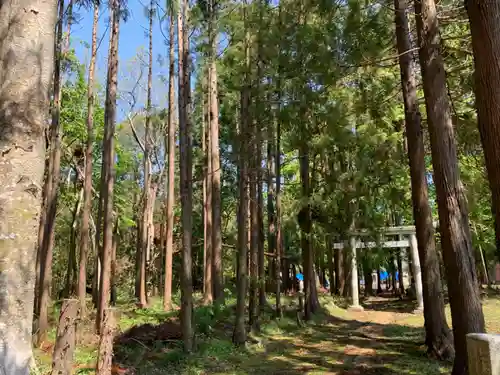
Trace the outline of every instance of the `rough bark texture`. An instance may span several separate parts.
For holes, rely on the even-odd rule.
[[[57,208],[58,190],[60,171],[61,143],[60,125],[61,91],[61,67],[62,45],[62,32],[63,24],[62,19],[64,15],[64,2],[59,0],[59,19],[57,26],[54,60],[53,103],[51,110],[50,142],[48,168],[46,179],[44,186],[44,195],[46,198],[44,210],[45,225],[43,231],[43,235],[41,251],[41,265],[39,287],[39,301],[38,320],[37,345],[41,345],[46,339],[47,332],[49,327],[48,322],[51,286],[52,282],[52,263],[55,234],[55,220]]]
[[[182,259],[181,282],[181,324],[184,348],[184,352],[191,352],[193,348],[193,343],[194,335],[192,318],[193,308],[192,292],[193,288],[192,283],[192,151],[191,124],[189,111],[190,107],[190,74],[189,41],[189,21],[188,17],[189,9],[189,5],[187,0],[182,0],[182,4],[178,19],[179,73],[179,116],[180,120],[179,124],[180,142],[180,184],[182,215]]]
[[[497,257],[500,261],[500,93],[498,89],[500,85],[500,30],[499,26],[500,6],[499,1],[463,0],[469,17],[475,68],[475,84],[476,104],[478,115],[478,125],[482,142],[488,178],[492,194],[492,208],[495,225]]]
[[[213,278],[213,294],[214,300],[218,303],[224,303],[224,292],[222,262],[222,246],[221,223],[221,188],[220,184],[221,176],[220,153],[219,148],[219,112],[218,91],[217,68],[215,59],[217,54],[217,35],[214,29],[215,17],[214,0],[209,1],[211,6],[210,13],[210,33],[209,31],[210,47],[209,76],[209,93],[210,145],[211,149],[210,154],[211,161],[212,207],[212,252],[213,260],[212,264],[213,270],[212,274]]]
[[[76,335],[77,325],[80,318],[80,311],[79,300],[71,299],[66,299],[62,303],[57,332],[52,359],[52,368],[51,375],[71,375],[73,368],[73,359],[76,346]]]
[[[112,373],[113,344],[113,339],[115,327],[115,310],[112,308],[105,308],[103,315],[102,326],[99,343],[98,356],[96,368],[96,375],[111,375]]]
[[[171,310],[172,282],[172,269],[173,247],[174,210],[175,188],[175,144],[176,138],[175,134],[176,130],[175,117],[175,99],[174,76],[175,55],[174,54],[174,39],[175,19],[173,14],[171,14],[169,28],[169,94],[168,131],[168,186],[167,195],[166,216],[167,222],[166,237],[165,271],[164,294],[164,310]]]
[[[412,192],[412,199],[415,225],[422,276],[426,338],[426,343],[429,354],[444,359],[453,357],[453,349],[451,335],[444,312],[444,300],[442,292],[440,269],[438,256],[434,240],[434,232],[431,211],[429,204],[426,175],[424,143],[416,88],[415,67],[412,54],[408,52],[411,48],[408,20],[406,12],[410,4],[405,0],[395,0],[395,11],[396,32],[403,94],[405,110],[405,119]]]
[[[57,5],[56,0],[23,0],[14,2],[3,3],[0,7],[0,32],[2,36],[0,47],[0,75],[2,83],[0,91],[0,173],[3,181],[0,188],[0,312],[0,368],[8,375],[27,375],[32,358],[31,339],[33,316],[36,252],[36,248],[43,180],[45,146],[44,133],[49,107],[49,87],[52,76],[54,49],[54,35]]]
[[[111,263],[113,240],[113,199],[114,177],[115,173],[114,168],[114,139],[116,115],[117,82],[118,64],[118,40],[119,34],[120,0],[113,0],[110,5],[111,7],[112,21],[108,59],[108,71],[105,110],[105,124],[103,147],[104,183],[101,188],[102,203],[103,239],[101,274],[99,282],[99,290],[98,311],[96,317],[96,328],[100,332],[104,311],[108,306],[110,290],[110,283]]]
[[[248,80],[248,71],[246,75],[246,80],[242,82],[241,95],[241,102],[240,127],[238,145],[239,150],[238,163],[239,174],[238,183],[239,195],[238,218],[238,251],[237,274],[237,299],[235,323],[233,334],[233,343],[238,346],[244,346],[247,336],[245,322],[245,318],[247,287],[247,261],[248,245],[247,234],[248,198],[247,192],[248,182],[248,167],[247,163],[248,153],[248,143],[244,141],[247,136],[249,125],[250,88],[247,84]],[[248,39],[249,33],[247,29],[246,8],[243,8],[243,18],[245,22],[246,35],[245,40],[245,59],[247,71],[250,65],[250,58],[249,43]]]
[[[438,208],[441,240],[448,284],[448,291],[452,317],[455,349],[456,353],[453,368],[453,375],[467,374],[467,359],[466,334],[473,332],[484,332],[484,318],[480,300],[468,219],[468,211],[459,174],[455,138],[447,89],[443,58],[440,53],[441,42],[434,0],[416,0],[415,7],[416,19],[419,47],[419,51],[428,121]]]

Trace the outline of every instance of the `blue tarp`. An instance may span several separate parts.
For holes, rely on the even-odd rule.
[[[304,274],[300,273],[296,275],[296,277],[299,281],[303,281],[303,275]]]
[[[380,279],[383,281],[387,280],[389,276],[389,274],[385,271],[381,271],[380,274]],[[397,280],[399,276],[399,272],[396,272],[396,278]]]

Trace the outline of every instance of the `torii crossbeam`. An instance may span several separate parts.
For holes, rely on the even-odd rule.
[[[342,250],[347,247],[351,252],[351,279],[352,301],[351,310],[363,310],[363,308],[359,303],[358,277],[357,256],[357,249],[367,249],[380,247],[385,248],[410,248],[416,295],[418,304],[417,308],[415,312],[423,312],[423,300],[422,283],[420,262],[418,254],[418,246],[414,226],[399,226],[397,227],[387,227],[376,231],[377,234],[384,235],[398,235],[398,240],[376,242],[372,241],[362,241],[358,238],[371,235],[374,233],[367,230],[352,231],[348,233],[349,239],[349,243],[340,242],[334,243],[334,249],[338,249]]]

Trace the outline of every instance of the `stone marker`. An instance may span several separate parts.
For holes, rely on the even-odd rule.
[[[469,370],[469,375],[500,375],[500,334],[471,333],[467,335],[467,346]]]

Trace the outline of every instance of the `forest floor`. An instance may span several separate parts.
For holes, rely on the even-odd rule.
[[[152,308],[140,310],[131,304],[118,306],[119,328],[114,347],[114,375],[228,374],[291,375],[300,374],[377,375],[403,375],[418,374],[435,375],[449,372],[451,365],[428,358],[425,354],[423,327],[423,316],[411,313],[415,305],[409,301],[401,301],[397,298],[373,297],[363,301],[365,311],[357,312],[346,310],[344,301],[325,294],[321,296],[322,310],[310,323],[298,325],[295,302],[291,297],[284,299],[288,307],[284,317],[278,321],[272,319],[270,310],[261,317],[261,333],[250,338],[251,343],[242,349],[235,348],[231,342],[234,317],[234,305],[229,304],[222,310],[202,306],[194,310],[197,333],[195,353],[187,356],[182,351],[177,310],[167,314],[161,310],[161,301],[152,300]],[[97,355],[98,337],[90,333],[92,324],[89,320],[89,331],[82,336],[75,357],[75,374],[93,374]],[[489,332],[500,332],[500,297],[484,296],[483,307]],[[36,351],[37,363],[44,374],[50,365],[52,346],[50,342]],[[448,307],[448,319],[451,324]]]

